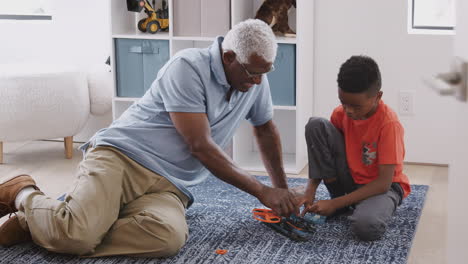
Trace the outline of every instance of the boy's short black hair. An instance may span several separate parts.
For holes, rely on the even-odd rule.
[[[377,63],[373,59],[367,56],[359,55],[361,56],[353,56],[346,61],[346,62],[342,64],[339,71],[337,80],[339,88],[345,92],[352,93],[358,93],[369,92],[370,95],[376,95],[380,91],[382,83],[381,79],[381,75]]]

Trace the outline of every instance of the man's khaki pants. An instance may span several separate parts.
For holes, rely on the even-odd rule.
[[[50,251],[64,253],[75,254],[92,257],[114,255],[129,255],[145,257],[164,257],[176,254],[185,243],[188,237],[188,229],[185,217],[185,208],[189,199],[165,178],[143,167],[114,148],[100,146],[88,149],[84,159],[79,166],[77,180],[72,191],[67,194],[64,202],[46,196],[38,190],[26,198],[18,215],[22,226],[30,231],[34,242]]]

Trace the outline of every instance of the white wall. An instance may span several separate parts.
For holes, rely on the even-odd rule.
[[[395,1],[355,0],[351,1],[333,0],[316,0],[315,19],[315,52],[314,113],[319,116],[329,117],[334,107],[338,105],[336,78],[340,65],[352,55],[364,54],[373,57],[380,66],[383,80],[384,101],[391,106],[394,110],[398,111],[398,94],[400,90],[408,90],[415,91],[415,114],[410,117],[399,116],[405,129],[406,161],[415,162],[449,164],[451,151],[450,139],[445,132],[454,128],[455,120],[453,115],[454,107],[452,98],[443,98],[428,89],[420,80],[421,76],[446,71],[453,53],[453,36],[441,35],[407,35],[407,4],[405,0]]]
[[[456,105],[456,119],[457,117],[455,136],[455,141],[453,145],[454,152],[453,159],[450,165],[449,184],[448,221],[448,242],[447,263],[465,263],[468,258],[468,252],[465,247],[468,243],[468,228],[466,224],[468,217],[468,212],[466,209],[466,189],[468,185],[468,127],[468,102],[454,102]],[[455,46],[455,50],[454,54],[461,57],[468,62],[468,17],[465,15],[468,11],[468,2],[465,0],[457,0],[457,18]]]
[[[52,13],[53,17],[52,21],[0,21],[0,31],[2,38],[0,56],[2,63],[14,62],[31,61],[64,62],[87,66],[91,63],[103,63],[110,54],[109,8],[109,4],[108,0],[82,0],[78,2],[69,0],[52,0]]]
[[[465,247],[468,243],[468,229],[467,224],[468,214],[466,202],[467,201],[468,171],[468,102],[463,103],[457,102],[453,98],[453,102],[456,106],[456,129],[454,135],[455,140],[453,146],[454,153],[449,166],[449,171],[448,210],[448,236],[447,257],[448,263],[452,264],[465,263],[468,258],[468,252]],[[466,35],[465,44],[468,45],[468,35]],[[464,54],[467,54],[468,46],[465,46]],[[468,10],[468,4],[464,10]],[[466,27],[468,29],[468,19]],[[461,55],[461,53],[456,53],[456,55]],[[468,61],[468,57],[463,58]]]
[[[0,35],[2,39],[0,43],[0,63],[38,62],[70,64],[85,68],[95,64],[104,64],[110,52],[109,0],[82,0],[78,1],[64,0],[52,0],[52,21],[0,21]],[[111,120],[111,113],[98,117],[91,116],[86,128],[86,132],[75,137],[80,141],[84,140],[97,129],[108,125]]]

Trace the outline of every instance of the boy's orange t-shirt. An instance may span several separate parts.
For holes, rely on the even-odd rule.
[[[396,164],[395,171],[393,178],[393,182],[399,182],[404,192],[404,197],[408,196],[411,190],[408,178],[402,171],[405,152],[404,141],[404,130],[400,123],[396,113],[381,100],[380,101],[377,111],[369,118],[365,120],[353,120],[346,115],[342,106],[337,107],[333,112],[331,118],[332,124],[342,132],[345,140],[347,161],[352,176],[356,184],[366,184],[374,180],[378,177],[379,165],[384,164]]]

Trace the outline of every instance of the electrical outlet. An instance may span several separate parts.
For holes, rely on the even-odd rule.
[[[410,91],[400,91],[399,96],[399,112],[401,115],[410,116],[414,114],[414,92]]]

